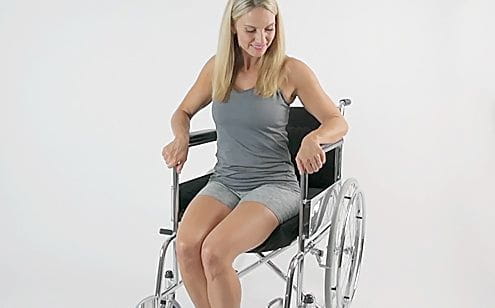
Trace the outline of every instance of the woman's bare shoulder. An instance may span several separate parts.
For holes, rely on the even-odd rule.
[[[287,69],[289,71],[292,73],[297,72],[298,69],[307,65],[301,60],[295,57],[289,56],[287,54],[285,61],[285,65],[284,65]]]
[[[283,70],[287,77],[287,80],[290,85],[292,89],[295,85],[295,79],[300,72],[301,68],[304,64],[302,61],[294,57],[290,56],[287,55],[285,61],[284,60]]]
[[[298,84],[301,79],[306,79],[311,78],[314,74],[312,69],[303,61],[294,57],[287,56],[285,67],[288,74],[289,81],[294,87]]]

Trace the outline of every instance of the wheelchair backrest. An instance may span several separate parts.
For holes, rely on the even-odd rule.
[[[300,182],[300,176],[295,159],[303,138],[311,131],[317,129],[321,123],[303,107],[290,107],[289,118],[286,129],[288,133],[289,145],[289,150],[291,154],[291,159],[294,166],[297,178]],[[324,188],[328,187],[340,179],[341,155],[342,148],[340,147],[326,153],[326,162],[318,172],[308,175],[308,186],[315,188]]]

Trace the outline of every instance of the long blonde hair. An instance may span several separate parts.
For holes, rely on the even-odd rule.
[[[239,18],[254,8],[261,7],[268,10],[275,15],[275,37],[272,43],[264,55],[260,58],[261,63],[255,88],[257,94],[264,97],[270,97],[274,95],[283,82],[287,80],[287,76],[282,69],[286,61],[285,44],[285,34],[282,17],[278,5],[277,0],[228,0],[223,16],[221,25],[213,75],[212,94],[212,100],[220,102],[224,102],[230,94],[232,90],[242,57],[242,53],[241,48],[235,39],[236,35],[231,31],[232,27]]]

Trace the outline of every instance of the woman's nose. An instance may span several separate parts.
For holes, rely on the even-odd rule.
[[[255,40],[255,44],[258,45],[264,45],[265,41],[265,36],[263,32],[257,32],[256,35]]]

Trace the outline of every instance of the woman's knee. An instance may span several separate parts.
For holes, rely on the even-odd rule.
[[[178,259],[183,263],[197,262],[201,262],[201,255],[200,253],[202,242],[203,241],[192,234],[188,234],[185,232],[181,232],[180,227],[177,234],[176,247],[176,251]]]
[[[233,261],[232,258],[222,244],[208,238],[206,238],[201,247],[201,259],[204,270],[207,278],[211,279],[215,277],[226,269],[231,266]]]
[[[204,240],[215,226],[223,220],[232,210],[209,196],[204,196],[200,195],[193,199],[193,200],[186,210],[182,220],[179,224],[177,232],[176,246],[178,257],[179,255],[184,259],[191,259],[195,260],[200,257],[200,251]]]

